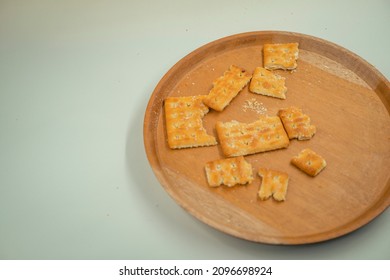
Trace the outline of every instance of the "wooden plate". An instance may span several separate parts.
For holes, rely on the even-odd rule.
[[[390,85],[386,78],[371,65],[358,56],[339,46],[321,39],[297,33],[268,31],[238,34],[217,40],[201,47],[184,57],[167,72],[154,90],[147,107],[144,120],[144,143],[149,162],[159,181],[172,198],[187,211],[203,222],[225,233],[251,241],[274,244],[301,244],[318,242],[342,236],[366,224],[390,206]],[[215,125],[217,120],[226,121],[235,120],[243,122],[253,122],[261,114],[275,115],[280,108],[292,105],[302,108],[317,128],[317,133],[310,141],[291,141],[287,149],[246,156],[246,160],[251,163],[255,175],[260,166],[286,171],[290,176],[286,202],[277,202],[272,199],[263,202],[256,197],[261,181],[258,175],[251,184],[244,186],[210,188],[207,183],[204,168],[206,162],[224,157],[219,146],[175,150],[171,150],[167,145],[163,105],[163,100],[169,96],[181,96],[207,94],[212,86],[212,82],[233,64],[252,72],[256,66],[262,66],[262,47],[264,43],[298,42],[300,50],[297,70],[291,73],[279,70],[275,72],[286,77],[287,99],[281,100],[249,93],[247,86],[223,112],[210,111],[203,120],[206,131],[216,136]],[[307,146],[326,158],[328,166],[316,177],[309,177],[290,164],[291,158]],[[260,106],[247,106],[249,100]]]

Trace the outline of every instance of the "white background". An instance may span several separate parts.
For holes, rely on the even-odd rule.
[[[388,210],[366,226],[342,238],[318,244],[302,246],[275,246],[252,243],[223,234],[200,222],[188,214],[173,201],[158,183],[147,161],[143,144],[143,118],[147,103],[155,86],[170,67],[188,53],[209,42],[236,33],[263,30],[278,30],[299,32],[329,40],[354,52],[373,65],[389,79],[390,75],[390,0],[315,1],[251,1],[247,0],[233,1],[107,1],[98,0],[40,1],[0,0],[0,259],[390,259],[390,211]]]

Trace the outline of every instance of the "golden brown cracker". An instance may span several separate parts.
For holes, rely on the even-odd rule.
[[[289,144],[289,139],[278,116],[261,116],[258,120],[252,123],[241,123],[234,120],[229,122],[217,122],[216,129],[218,136],[224,155],[228,157],[252,154],[262,152],[283,148],[286,148]]]
[[[291,163],[307,174],[314,177],[315,176],[319,173],[325,168],[327,164],[324,158],[317,154],[309,148],[305,148],[307,149],[302,150],[298,155],[292,158]]]
[[[297,43],[285,43],[283,44],[264,44],[263,51],[264,64],[264,68],[271,70],[279,69],[288,70],[292,70],[296,69],[297,65],[297,61],[299,54],[299,48],[298,50],[299,44]]]
[[[233,158],[223,159],[216,160],[206,163],[205,168],[208,184],[212,187],[220,186],[222,184],[230,187],[239,184],[243,185],[244,184],[250,183],[253,181],[252,168],[251,164],[246,161],[243,156]]]
[[[259,168],[258,175],[262,177],[261,185],[259,190],[258,195],[261,200],[265,200],[272,196],[275,200],[280,201],[284,201],[286,198],[287,189],[289,180],[288,174],[284,172],[263,168]]]
[[[261,67],[257,67],[254,71],[249,87],[249,90],[254,93],[263,95],[282,99],[286,99],[285,93],[287,92],[287,88],[285,85],[285,78],[273,73],[273,72]]]
[[[231,65],[228,70],[224,72],[223,76],[216,79],[213,84],[213,87],[203,101],[206,105],[213,109],[217,111],[222,111],[232,100],[246,85],[251,79],[251,75],[241,68],[234,65]]]
[[[168,144],[170,148],[175,149],[195,147],[215,145],[217,144],[216,138],[213,136],[208,134],[203,126],[203,122],[202,119],[209,110],[209,108],[203,104],[204,95],[200,95],[198,96],[174,97],[168,97],[164,102],[165,112],[166,128],[168,140]]]
[[[296,138],[299,140],[307,140],[313,137],[316,132],[316,127],[313,125],[311,125],[311,120],[309,116],[303,113],[301,109],[296,107],[292,107],[281,109],[279,110],[278,114],[288,135],[290,139]]]

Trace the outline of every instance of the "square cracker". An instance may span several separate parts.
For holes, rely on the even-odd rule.
[[[286,198],[287,189],[289,180],[289,177],[287,173],[279,171],[271,170],[263,168],[259,168],[258,174],[262,179],[260,188],[258,192],[258,195],[261,200],[265,200],[272,196],[275,200],[280,201],[284,201]]]
[[[261,116],[258,120],[252,123],[241,123],[234,120],[230,122],[217,122],[216,129],[224,155],[228,157],[245,155],[268,151],[282,148],[286,148],[289,144],[289,139],[278,116]]]
[[[202,119],[209,110],[209,108],[203,104],[204,95],[198,95],[200,96],[168,97],[164,103],[165,110],[166,128],[168,140],[168,144],[171,149],[175,149],[195,147],[215,145],[217,144],[216,138],[208,134],[203,126],[203,122]]]
[[[324,158],[317,154],[313,151],[311,149],[307,148],[307,149],[302,150],[298,155],[292,158],[291,163],[307,174],[314,177],[315,176],[319,173],[325,168],[327,164]]]
[[[298,43],[287,43],[283,44],[264,44],[263,51],[264,64],[264,68],[271,70],[279,69],[288,70],[292,70],[296,69],[297,65],[298,53],[299,55]]]
[[[281,119],[285,129],[290,139],[296,138],[299,140],[307,140],[312,138],[316,132],[316,127],[313,125],[311,125],[311,121],[309,116],[303,113],[301,109],[296,107],[292,107],[281,109],[279,110],[278,114]]]
[[[219,186],[223,184],[230,187],[238,184],[242,184],[251,183],[253,180],[252,172],[252,168],[251,164],[246,161],[243,156],[238,157],[225,159],[217,160],[206,163],[205,168],[208,184],[213,187]]]
[[[273,73],[273,72],[261,67],[257,67],[254,71],[249,87],[249,89],[251,92],[263,95],[268,96],[274,97],[282,99],[286,99],[285,93],[287,92],[287,88],[285,85],[285,78]]]
[[[213,87],[203,101],[206,105],[213,109],[217,111],[222,111],[232,100],[247,84],[251,80],[251,75],[241,68],[234,65],[231,65],[228,70],[224,72],[223,76],[216,79],[213,83]]]

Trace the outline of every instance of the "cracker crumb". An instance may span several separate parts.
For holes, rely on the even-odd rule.
[[[244,112],[247,112],[248,109],[254,111],[258,114],[263,114],[267,113],[267,109],[263,104],[262,102],[259,102],[254,98],[250,99],[249,101],[249,99],[245,101],[244,105],[242,107]]]

